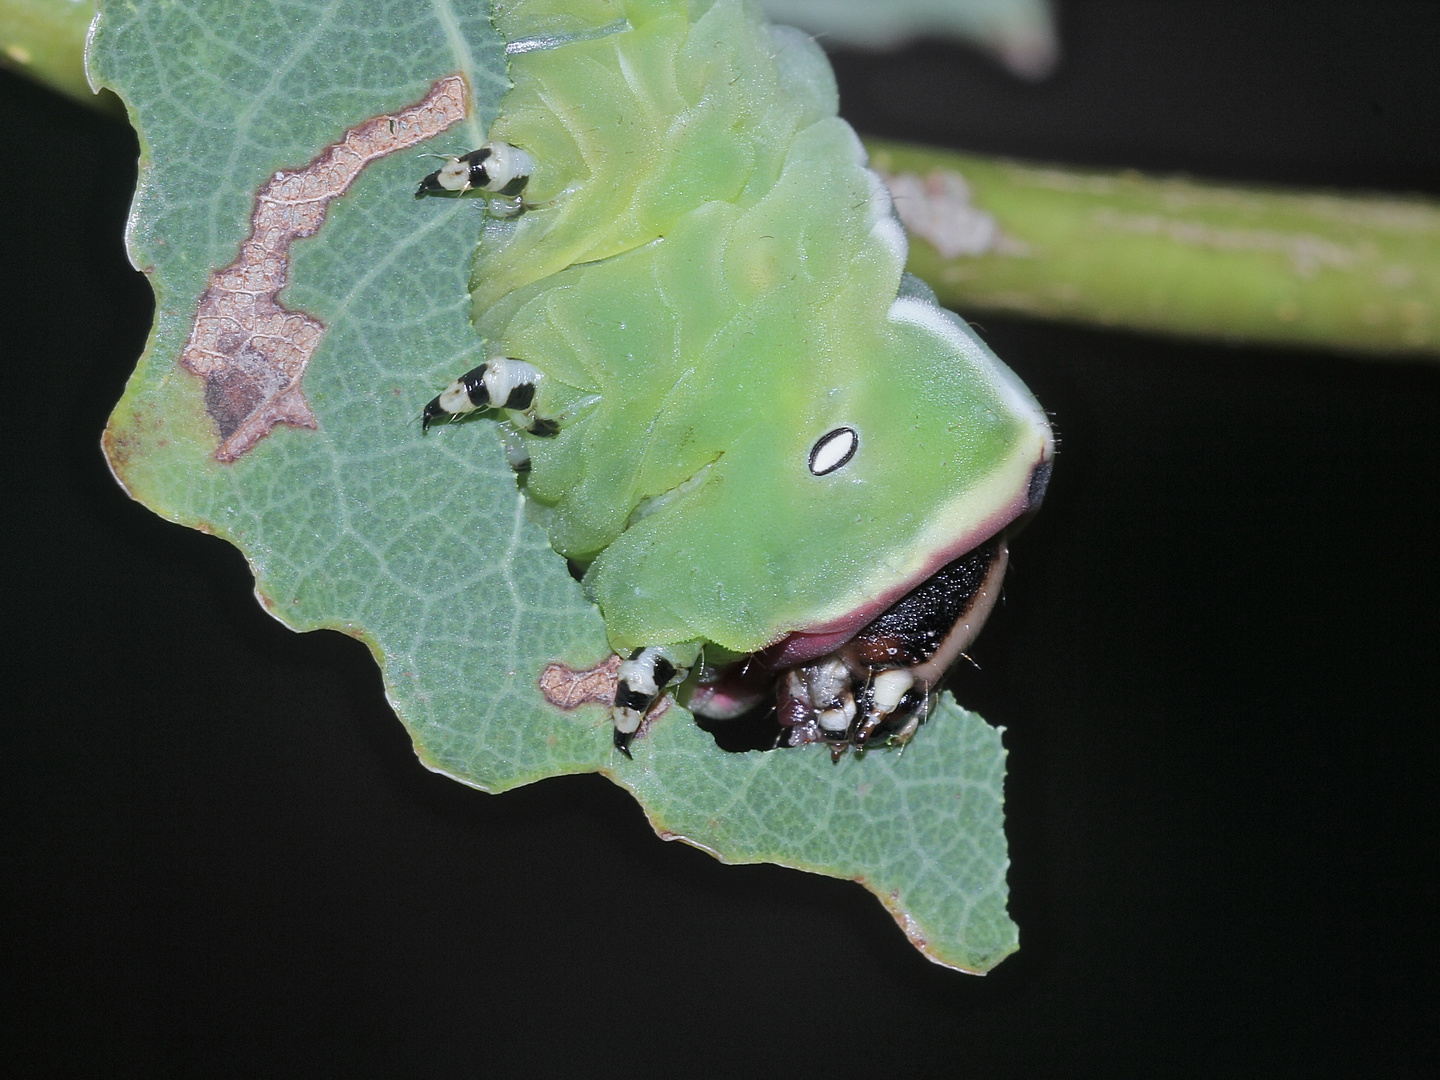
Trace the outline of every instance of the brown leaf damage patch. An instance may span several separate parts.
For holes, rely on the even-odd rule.
[[[613,705],[618,680],[617,676],[621,658],[617,655],[612,655],[603,662],[589,669],[575,670],[562,663],[550,663],[542,672],[538,681],[539,688],[548,702],[563,710],[570,711],[587,704]],[[672,696],[667,692],[659,698],[646,714],[634,737],[643,738],[655,723],[668,712]]]
[[[214,273],[198,305],[192,331],[179,360],[186,369],[204,378],[205,407],[218,429],[221,441],[213,456],[221,462],[232,462],[248,451],[279,422],[314,429],[317,422],[300,389],[300,378],[327,328],[308,313],[287,310],[276,301],[288,281],[291,242],[314,235],[323,223],[330,201],[344,194],[369,162],[425,141],[466,116],[467,90],[459,75],[438,80],[423,100],[395,114],[378,115],[355,126],[298,172],[277,172],[257,194],[250,232],[235,263]]]
[[[617,682],[617,672],[621,661],[619,655],[611,655],[606,661],[592,668],[578,671],[560,663],[552,663],[546,666],[539,679],[539,686],[546,700],[557,707],[568,711],[589,703],[613,704]]]

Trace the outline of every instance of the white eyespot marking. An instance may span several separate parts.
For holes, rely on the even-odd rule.
[[[858,448],[858,435],[852,428],[842,427],[833,430],[821,437],[811,449],[808,462],[809,471],[816,476],[823,476],[835,471],[849,462]]]

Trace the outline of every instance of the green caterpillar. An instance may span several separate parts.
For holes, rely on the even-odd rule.
[[[718,720],[774,708],[784,744],[824,741],[839,750],[908,738],[928,710],[929,692],[990,612],[1006,564],[1006,529],[1040,503],[1054,450],[1045,415],[1021,381],[917,280],[904,275],[906,238],[853,130],[837,116],[837,91],[824,54],[801,32],[769,25],[749,0],[496,0],[494,19],[509,43],[511,88],[485,146],[431,174],[418,192],[499,194],[476,254],[471,284],[475,323],[488,358],[428,404],[424,422],[483,408],[497,411],[532,508],[603,614],[613,650],[623,656],[615,705],[616,746],[627,753],[649,706],[684,679],[690,709]]]

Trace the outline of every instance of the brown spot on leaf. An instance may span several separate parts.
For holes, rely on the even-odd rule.
[[[326,328],[307,313],[288,311],[276,299],[288,281],[291,242],[315,234],[323,223],[330,201],[345,193],[368,163],[419,143],[451,127],[466,115],[467,90],[459,75],[437,81],[422,102],[396,113],[372,118],[348,130],[340,141],[326,148],[302,171],[276,173],[257,194],[250,232],[235,263],[214,273],[198,306],[191,334],[181,356],[182,366],[205,379],[204,403],[222,439],[213,456],[230,463],[248,451],[279,422],[314,429],[317,421],[301,393],[300,380]]]
[[[621,660],[618,655],[611,655],[608,659],[592,668],[578,671],[560,663],[551,663],[542,671],[538,684],[546,700],[559,708],[568,711],[587,704],[613,705],[618,680],[617,675]],[[651,728],[669,709],[671,698],[669,694],[663,694],[646,714],[635,734],[635,738],[643,738]]]
[[[619,656],[613,654],[606,661],[592,668],[578,671],[559,663],[548,664],[539,678],[539,687],[548,702],[567,711],[589,703],[613,704],[620,661]]]

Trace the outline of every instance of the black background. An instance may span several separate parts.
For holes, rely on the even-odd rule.
[[[260,611],[242,557],[224,543],[165,523],[125,498],[107,474],[96,440],[149,329],[150,291],[120,247],[137,150],[125,128],[5,75],[3,421],[5,676],[0,705],[5,1070],[8,1074],[194,1076],[593,1073],[1036,1077],[1195,1075],[1420,1076],[1437,1067],[1436,830],[1440,370],[1429,362],[1391,363],[1282,350],[1242,349],[980,316],[980,329],[1055,415],[1063,444],[1046,510],[1017,544],[1006,596],[956,690],[1006,730],[1012,902],[1023,949],[983,980],[936,968],[913,951],[877,902],[857,886],[770,867],[731,868],[653,836],[630,797],[597,776],[552,781],[493,798],[426,772],[415,760],[364,647],[336,634],[293,635]],[[964,50],[932,45],[885,57],[837,55],[845,112],[863,131],[1043,160],[1440,196],[1440,6],[1422,5],[1072,3],[1062,13],[1066,58],[1054,79],[1028,87]]]

